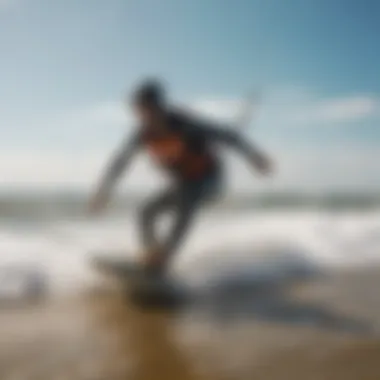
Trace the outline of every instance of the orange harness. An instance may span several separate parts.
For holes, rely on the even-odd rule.
[[[213,167],[213,160],[211,155],[206,152],[196,152],[190,149],[184,141],[178,136],[174,134],[168,134],[158,138],[148,138],[146,142],[147,149],[153,158],[161,165],[168,168],[174,168],[183,177],[187,179],[196,179],[200,178],[208,172]]]

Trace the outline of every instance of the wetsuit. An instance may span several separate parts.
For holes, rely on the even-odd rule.
[[[167,255],[171,255],[181,242],[195,215],[204,201],[210,200],[220,193],[223,172],[220,160],[215,149],[217,144],[224,144],[236,148],[253,160],[257,154],[256,149],[246,143],[237,133],[230,129],[212,125],[180,112],[170,112],[166,115],[165,132],[141,126],[138,131],[123,147],[109,172],[110,177],[118,175],[135,151],[141,148],[146,149],[153,158],[173,179],[173,183],[166,189],[147,202],[142,208],[140,215],[140,228],[143,247],[147,249],[157,247]],[[160,215],[168,211],[172,212],[175,218],[170,231],[165,239],[158,240],[155,230],[155,222]]]

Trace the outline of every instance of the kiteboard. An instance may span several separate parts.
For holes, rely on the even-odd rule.
[[[98,254],[92,257],[91,262],[92,267],[101,274],[115,279],[126,293],[129,299],[141,306],[161,307],[170,307],[182,305],[187,298],[185,290],[179,283],[168,275],[158,275],[148,274],[139,263],[130,259],[119,259],[113,258],[104,253]]]

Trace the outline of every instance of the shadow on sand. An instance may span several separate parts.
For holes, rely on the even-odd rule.
[[[359,334],[374,334],[374,327],[368,322],[340,314],[321,304],[312,297],[297,297],[297,291],[304,288],[312,289],[329,280],[329,275],[306,255],[296,251],[282,247],[275,249],[262,249],[259,253],[255,252],[254,259],[244,261],[235,260],[233,263],[221,260],[216,268],[213,262],[214,271],[211,275],[207,264],[198,263],[209,275],[205,280],[185,291],[180,310],[185,313],[194,313],[218,323],[238,323],[249,319],[282,324],[288,324],[333,330],[339,332]],[[219,252],[220,257],[234,257],[231,252]],[[246,252],[239,252],[241,257],[252,257]],[[179,305],[172,304],[173,309]]]

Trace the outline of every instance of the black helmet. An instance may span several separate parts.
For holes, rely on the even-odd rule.
[[[134,94],[133,100],[135,104],[146,105],[163,106],[165,102],[165,91],[163,86],[158,80],[152,79],[148,79],[138,86]]]

